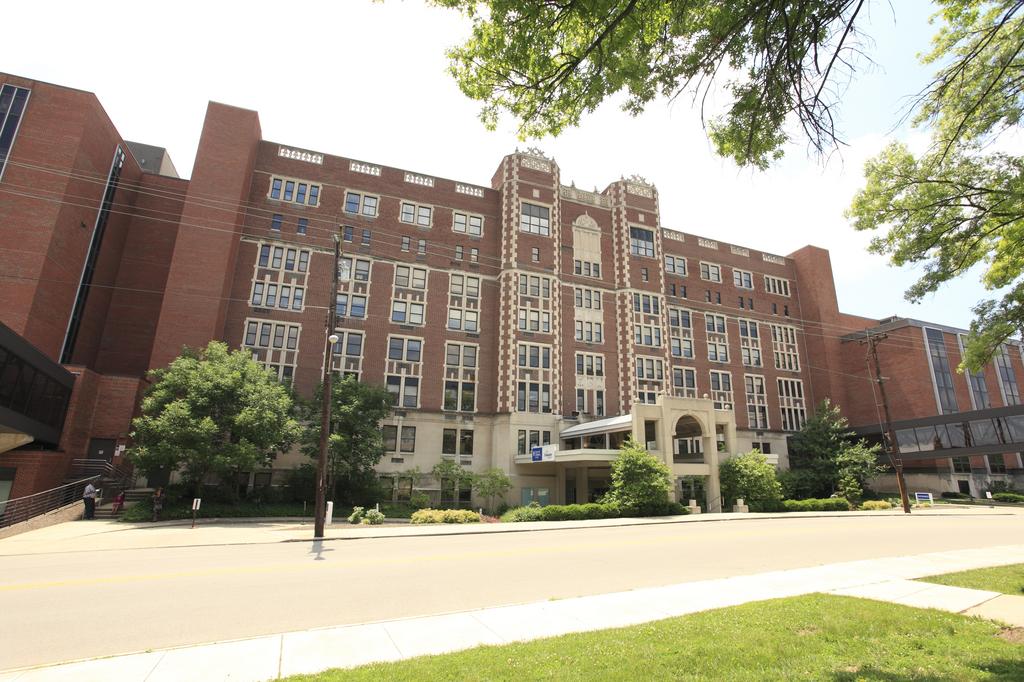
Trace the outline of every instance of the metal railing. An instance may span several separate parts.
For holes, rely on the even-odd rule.
[[[86,485],[91,481],[98,490],[97,506],[113,499],[119,490],[133,487],[135,478],[132,465],[126,463],[115,467],[107,460],[81,459],[72,460],[71,475],[75,480],[45,491],[22,497],[0,502],[0,528],[11,526],[82,500]]]
[[[98,483],[102,476],[96,475],[61,485],[55,488],[19,498],[10,499],[0,504],[0,528],[23,522],[35,517],[82,500],[85,487],[90,482]]]

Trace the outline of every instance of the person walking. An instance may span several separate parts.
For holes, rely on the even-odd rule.
[[[95,519],[95,509],[97,490],[92,481],[89,481],[84,489],[83,498],[85,506],[84,519],[87,520]]]
[[[154,493],[152,502],[153,514],[153,522],[159,521],[159,515],[162,510],[164,501],[164,495],[162,487],[158,487]]]
[[[122,509],[124,505],[125,499],[125,491],[121,490],[115,498],[114,498],[112,510],[112,514],[116,516]]]

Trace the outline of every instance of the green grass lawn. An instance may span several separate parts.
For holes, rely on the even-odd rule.
[[[1024,563],[1000,567],[979,569],[927,577],[919,580],[933,583],[961,587],[994,591],[1012,595],[1024,596]]]
[[[753,603],[631,627],[571,635],[499,647],[482,647],[457,653],[289,678],[289,680],[404,680],[420,682],[434,680],[712,680],[733,681],[792,680],[849,682],[860,681],[894,682],[908,680],[935,682],[976,680],[1018,682],[1024,679],[1024,645],[1002,639],[1000,626],[990,622],[947,613],[859,599],[821,595],[806,596]]]

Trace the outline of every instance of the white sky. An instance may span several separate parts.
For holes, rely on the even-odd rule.
[[[424,6],[420,0],[338,0],[334,2],[116,2],[94,3],[39,1],[5,6],[6,21],[22,30],[5,32],[1,68],[12,73],[95,92],[124,138],[166,147],[182,176],[189,176],[208,99],[258,110],[265,139],[487,186],[502,157],[517,147],[538,146],[559,162],[563,183],[601,189],[620,176],[638,173],[659,187],[663,225],[783,255],[809,243],[830,249],[842,311],[877,318],[895,314],[967,327],[972,305],[985,296],[976,275],[968,275],[920,305],[909,305],[900,294],[915,278],[864,252],[869,236],[853,232],[843,214],[862,179],[862,164],[888,141],[904,96],[919,90],[929,73],[915,62],[915,54],[928,48],[930,6],[922,0],[901,0],[894,12],[888,2],[875,2],[870,29],[877,41],[871,53],[878,65],[847,92],[843,113],[849,147],[827,164],[808,156],[802,143],[791,146],[783,162],[767,172],[744,171],[714,155],[688,99],[654,102],[642,117],[632,118],[610,102],[560,138],[522,143],[510,124],[495,132],[486,131],[477,119],[478,104],[465,98],[446,71],[445,50],[467,36],[468,23],[452,11]]]

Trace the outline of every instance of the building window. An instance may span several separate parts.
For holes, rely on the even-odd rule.
[[[800,371],[800,365],[796,333],[796,329],[791,326],[770,324],[774,353],[774,363],[777,370]]]
[[[604,390],[595,390],[595,416],[604,416],[605,412],[605,399]]]
[[[336,315],[340,317],[365,318],[366,314],[366,297],[361,295],[336,294]]]
[[[343,241],[350,243],[353,241],[354,228],[351,226],[343,226],[342,230],[343,236]]]
[[[806,416],[804,394],[801,380],[778,378],[777,382],[778,386],[782,429],[786,431],[799,431],[806,422]]]
[[[733,410],[733,395],[731,383],[731,373],[723,371],[711,370],[710,375],[711,399],[714,404],[714,408],[720,410]]]
[[[550,236],[550,208],[533,204],[522,201],[521,208],[520,231],[546,236]]]
[[[398,300],[394,300],[392,304],[391,321],[395,323],[414,325],[422,325],[424,322],[424,304],[420,303]]]
[[[528,296],[547,299],[551,297],[551,278],[521,274],[519,277],[519,295]]]
[[[401,432],[400,452],[412,453],[415,452],[416,430],[416,426],[402,426]]]
[[[280,201],[311,206],[317,206],[321,187],[317,184],[313,184],[306,181],[272,176],[270,185],[269,198]]]
[[[540,251],[539,247],[531,247],[531,261],[534,263],[540,263]]]
[[[401,375],[388,375],[386,378],[386,388],[391,396],[393,405],[403,408],[414,408],[418,407],[419,388],[419,377],[415,376]]]
[[[990,473],[997,474],[1003,474],[1007,473],[1007,469],[1004,457],[1002,454],[991,454],[987,456]]]
[[[443,405],[445,410],[456,410],[470,412],[475,411],[475,370],[477,366],[477,355],[478,349],[476,345],[466,344],[448,343],[446,347],[445,376]]]
[[[422,227],[431,227],[432,207],[408,202],[401,202],[400,221],[412,224]]]
[[[479,262],[479,249],[471,246],[470,251],[470,262],[475,263]]]
[[[995,354],[994,359],[997,374],[1001,391],[1005,405],[1010,406],[1021,404],[1021,398],[1019,388],[1013,370],[1007,345],[1003,344],[999,352]]]
[[[307,234],[308,222],[308,218],[299,218],[297,222],[297,234],[302,235]]]
[[[674,367],[672,370],[672,382],[674,395],[678,397],[693,398],[697,398],[696,373],[694,369],[688,368]]]
[[[481,236],[484,218],[479,215],[469,214],[456,211],[453,214],[453,232],[468,234],[472,236]]]
[[[599,354],[575,353],[576,371],[577,376],[589,376],[604,377],[603,364],[604,356]]]
[[[960,456],[951,458],[953,472],[960,474],[971,474],[971,469],[970,458],[966,456]]]
[[[383,443],[383,447],[386,452],[396,452],[398,445],[398,427],[394,425],[385,425],[382,427]]]
[[[641,279],[644,283],[649,281],[649,272],[648,268],[644,267],[642,268],[641,269]]]
[[[662,347],[661,326],[643,325],[634,325],[634,344],[655,347]]]
[[[656,381],[664,381],[664,362],[660,359],[641,356],[637,356],[635,361],[636,373],[637,378],[642,379]]]
[[[765,275],[765,288],[767,292],[778,295],[788,297],[790,296],[789,280],[781,278]]]
[[[455,260],[463,260],[464,256],[464,247],[461,245],[455,245]]]
[[[550,312],[527,307],[520,307],[518,317],[518,327],[520,331],[550,333]]]
[[[733,270],[734,284],[737,288],[753,289],[753,276],[751,272],[742,270],[735,269]]]
[[[551,393],[550,384],[542,382],[526,382],[522,381],[517,383],[517,411],[522,412],[547,413],[551,413],[551,401],[550,397]]]
[[[366,217],[375,217],[378,213],[379,197],[358,192],[348,191],[346,195],[344,207],[344,211],[347,213],[360,215]]]
[[[744,379],[748,420],[748,428],[761,430],[769,428],[765,382],[764,377],[759,375],[745,375]]]
[[[640,312],[648,314],[660,315],[660,298],[657,296],[635,293],[633,295],[633,306],[634,312]]]
[[[952,377],[946,352],[943,332],[939,330],[928,328],[925,332],[934,382],[938,396],[939,406],[943,414],[956,413],[958,409]]]
[[[687,276],[687,263],[686,258],[679,256],[665,256],[665,269],[666,273],[673,274],[680,276]]]
[[[427,276],[427,270],[424,268],[419,268],[408,266],[400,265],[395,268],[394,286],[397,288],[405,288],[423,290],[426,288]]]
[[[601,272],[600,263],[589,261],[584,261],[578,259],[574,261],[574,274],[588,277],[601,278]]]
[[[0,177],[3,176],[8,158],[20,125],[26,104],[30,94],[30,90],[12,85],[6,84],[0,90]]]
[[[421,339],[390,336],[388,344],[388,359],[391,360],[409,362],[420,362],[423,343]]]
[[[601,309],[601,292],[600,290],[575,287],[574,296],[575,307],[599,310]]]
[[[538,368],[549,369],[551,366],[551,348],[548,346],[533,344],[520,343],[518,346],[518,366],[524,368]]]
[[[411,238],[408,236],[402,236],[401,241],[401,251],[405,252],[409,252],[411,247]]]
[[[370,273],[370,261],[362,259],[353,259],[348,257],[344,257],[339,260],[339,280],[343,282],[353,281],[361,281],[365,282],[369,281]]]
[[[363,229],[362,231],[361,246],[370,246],[371,240],[371,234],[369,229]]]
[[[712,361],[725,363],[729,361],[728,356],[728,347],[725,316],[705,313],[708,353],[708,359]]]
[[[738,323],[741,348],[741,360],[744,365],[752,367],[762,367],[762,362],[758,324],[755,320],[740,319]]]
[[[653,258],[655,254],[654,232],[643,228],[635,227],[630,227],[630,251],[632,255],[649,257]]]
[[[576,340],[591,343],[603,343],[602,323],[596,322],[591,322],[575,321],[575,336]]]
[[[700,262],[700,273],[701,279],[708,281],[719,283],[721,282],[721,269],[719,265],[705,262]]]
[[[469,456],[473,454],[473,429],[443,429],[442,444],[442,454],[447,455],[456,455]]]
[[[282,216],[279,214],[273,214],[271,224],[271,230],[276,231],[281,231],[283,220]]]
[[[425,239],[419,239],[417,247],[417,254],[420,256],[425,256],[427,249],[426,250],[427,243]]]

